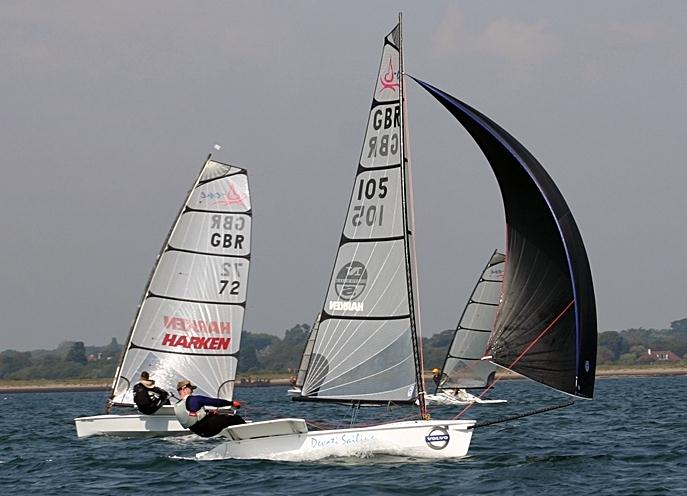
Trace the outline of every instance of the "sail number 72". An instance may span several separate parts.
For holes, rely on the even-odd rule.
[[[222,277],[219,281],[220,285],[219,294],[239,295],[240,282],[238,279],[240,278],[240,274],[239,270],[242,269],[243,263],[241,262],[224,262],[222,266],[222,271],[220,275]],[[233,278],[231,279],[224,279],[226,278]]]

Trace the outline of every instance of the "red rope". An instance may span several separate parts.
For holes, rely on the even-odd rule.
[[[507,369],[512,369],[513,366],[518,363],[523,356],[555,325],[572,306],[575,300],[573,299],[544,329],[516,358]],[[457,419],[463,416],[476,402],[472,402],[465,406],[453,419]],[[501,378],[497,378],[477,397],[480,399],[491,389],[492,389]]]

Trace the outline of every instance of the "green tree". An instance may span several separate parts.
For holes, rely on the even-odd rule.
[[[612,352],[613,356],[613,360],[616,360],[629,349],[629,345],[621,334],[615,331],[607,331],[599,334],[598,339],[598,345],[599,347],[603,346]]]
[[[253,347],[246,347],[242,346],[239,353],[238,372],[258,371],[259,367],[259,363],[256,349]]]
[[[620,363],[628,365],[635,364],[637,358],[635,354],[633,353],[625,353],[620,356],[619,361]]]
[[[298,368],[305,345],[309,335],[310,327],[306,324],[299,324],[285,331],[284,339],[276,342],[269,348],[261,358],[261,362],[262,368],[273,371],[286,372],[290,369],[292,371]]]
[[[265,366],[260,362],[260,357],[265,355],[274,344],[280,341],[278,337],[270,334],[262,333],[252,333],[248,331],[243,331],[241,335],[241,345],[239,355],[238,371],[241,372],[262,370]]]
[[[116,338],[112,336],[111,342],[100,350],[103,356],[109,356],[113,357],[118,355],[122,351],[123,346],[118,343]]]
[[[85,346],[83,342],[79,341],[77,342],[73,342],[65,355],[64,360],[67,362],[72,362],[84,365],[87,363],[87,359],[85,351]]]
[[[612,363],[615,359],[614,353],[608,348],[604,346],[599,346],[597,350],[597,363],[600,364]]]
[[[0,378],[4,378],[10,374],[30,366],[32,358],[31,352],[20,352],[12,350],[7,350],[0,353]]]
[[[677,320],[670,323],[670,328],[675,331],[679,331],[683,332],[687,331],[687,318],[682,318],[684,319]]]

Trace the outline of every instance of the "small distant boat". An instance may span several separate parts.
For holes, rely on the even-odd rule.
[[[247,173],[245,169],[217,162],[208,157],[181,208],[158,257],[137,311],[123,355],[114,378],[105,414],[74,419],[78,437],[98,435],[130,436],[164,436],[189,434],[176,419],[172,405],[165,405],[152,415],[141,414],[134,406],[132,387],[142,371],[148,371],[160,389],[174,392],[177,381],[188,378],[199,388],[197,393],[232,400],[246,299],[246,288],[250,261],[251,207]],[[122,413],[108,413],[113,406]]]
[[[466,456],[477,421],[458,419],[431,419],[426,403],[420,342],[414,236],[415,231],[409,158],[406,149],[406,119],[401,24],[386,36],[362,151],[335,262],[317,328],[306,348],[303,379],[295,400],[349,405],[355,408],[364,405],[420,405],[413,419],[371,425],[311,430],[303,418],[286,418],[227,427],[220,435],[224,440],[212,449],[195,455],[198,460],[248,458],[299,461],[336,457],[383,455],[424,458],[456,458]],[[479,112],[429,84],[416,80],[460,121],[485,154],[501,188],[507,225],[506,264],[502,300],[486,350],[495,363],[573,396],[591,398],[594,386],[596,349],[596,315],[591,274],[581,237],[564,199],[547,173],[528,151],[508,133]],[[408,416],[400,408],[393,411]]]
[[[505,264],[505,255],[495,250],[479,278],[464,309],[450,345],[443,365],[438,375],[440,379],[433,394],[427,394],[427,404],[452,405],[463,405],[475,403],[484,404],[504,404],[507,400],[485,399],[468,391],[468,389],[487,388],[493,383],[497,367],[494,363],[482,359],[492,329],[494,325],[500,300]]]
[[[307,372],[312,351],[319,327],[319,325],[321,314],[318,314],[310,330],[308,339],[306,342],[305,348],[303,353],[295,383],[292,384],[292,388],[288,389],[287,395],[292,396],[300,396],[301,394],[306,372]]]

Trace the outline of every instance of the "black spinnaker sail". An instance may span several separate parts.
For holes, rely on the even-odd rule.
[[[494,362],[539,382],[575,396],[592,398],[594,389],[597,334],[595,299],[589,262],[577,225],[562,195],[549,175],[529,151],[504,129],[472,107],[425,82],[414,79],[441,103],[462,124],[484,153],[497,179],[503,199],[507,226],[507,252],[503,297],[487,352]]]

